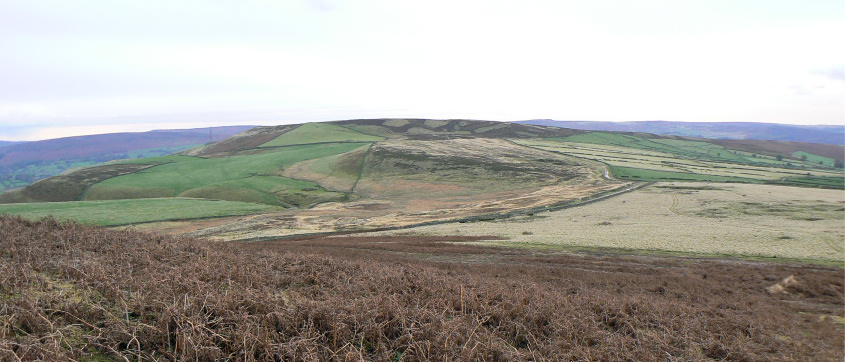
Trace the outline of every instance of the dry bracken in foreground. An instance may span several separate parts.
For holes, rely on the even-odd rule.
[[[329,238],[248,244],[221,243],[94,228],[49,220],[35,222],[0,216],[0,360],[124,359],[169,360],[496,360],[843,360],[842,318],[842,269],[681,259],[582,255],[547,255],[445,242],[448,238],[377,237]],[[765,289],[791,275],[796,282],[785,285],[782,293],[772,294]]]

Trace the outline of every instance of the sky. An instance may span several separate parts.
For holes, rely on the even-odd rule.
[[[616,121],[758,122],[845,125],[845,1],[726,0],[551,1],[259,0],[73,0],[0,0],[0,140],[33,140],[85,134],[243,124],[266,125],[363,118],[454,118],[505,121],[538,119]]]

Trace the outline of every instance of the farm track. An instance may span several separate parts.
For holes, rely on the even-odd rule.
[[[683,215],[677,209],[679,202],[677,195],[672,195],[673,200],[672,204],[669,209],[673,214],[678,215]]]

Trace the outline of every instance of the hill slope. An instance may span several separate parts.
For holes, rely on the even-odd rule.
[[[164,155],[194,147],[210,142],[220,141],[252,127],[253,126],[229,126],[223,127],[171,130],[165,130],[131,133],[118,133],[60,138],[48,140],[10,144],[0,148],[0,190],[26,186],[38,180],[57,175],[68,169],[89,166],[99,163],[124,158],[138,158]]]
[[[27,185],[37,180],[56,175],[67,169],[95,164],[116,159],[158,156],[175,152],[207,143],[219,141],[250,128],[253,126],[229,126],[195,129],[163,130],[135,133],[119,133],[71,137],[13,144],[0,148],[0,190]]]
[[[743,122],[679,122],[657,121],[615,122],[533,120],[532,120],[514,122],[521,124],[529,124],[599,131],[639,132],[645,133],[715,139],[742,139],[773,140],[841,145],[845,145],[845,126],[814,126],[792,125]]]
[[[254,128],[217,143],[169,156],[116,161],[42,180],[22,189],[0,195],[0,201],[8,203],[65,202],[103,202],[132,199],[183,198],[266,204],[290,209],[277,215],[245,219],[226,224],[224,229],[206,233],[255,237],[256,230],[278,233],[309,232],[355,228],[393,227],[421,222],[463,218],[484,214],[549,205],[610,190],[626,184],[604,178],[604,167],[598,163],[514,144],[504,138],[520,139],[544,134],[562,137],[579,133],[565,129],[495,122],[456,120],[389,120],[361,120]],[[91,210],[82,205],[72,204],[82,217]],[[92,220],[98,223],[121,224],[111,220]],[[114,207],[123,209],[125,205],[114,203]]]
[[[223,199],[233,218],[189,224],[161,224],[179,233],[234,239],[269,238],[293,234],[403,227],[415,224],[474,219],[551,207],[610,193],[641,181],[701,181],[759,183],[845,188],[845,179],[830,151],[843,152],[843,146],[769,141],[718,141],[674,136],[580,131],[562,128],[487,121],[404,119],[368,119],[253,128],[221,141],[169,156],[116,161],[46,179],[19,190],[0,194],[0,203],[81,202],[64,207],[62,213],[100,224],[117,225],[136,220],[157,221],[149,215],[134,215],[124,200],[160,199],[175,208],[204,205],[211,211]],[[129,210],[124,221],[95,216],[86,202],[95,202],[103,209]],[[183,212],[190,219],[222,216],[220,212]],[[158,220],[172,222],[176,213],[162,214]],[[0,209],[24,214],[26,206]],[[31,216],[46,211],[33,203]],[[246,207],[261,203],[269,208]],[[262,215],[233,216],[254,213]]]
[[[0,147],[2,147],[11,146],[11,145],[23,143],[23,142],[4,141],[0,141]]]

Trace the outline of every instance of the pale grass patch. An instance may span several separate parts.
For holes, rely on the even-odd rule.
[[[656,250],[679,252],[844,261],[845,239],[845,212],[838,211],[845,203],[845,195],[842,191],[766,185],[700,183],[658,183],[653,186],[597,203],[525,218],[495,222],[483,222],[429,226],[400,231],[426,235],[491,235],[503,237],[509,240],[498,244],[521,246],[569,246]],[[732,208],[745,203],[778,205],[792,203],[808,206],[797,216],[794,210],[756,215],[744,213],[742,208]],[[724,208],[729,213],[720,217],[705,216],[703,212],[713,208]],[[813,205],[829,211],[815,211]],[[695,187],[716,188],[696,190]]]

